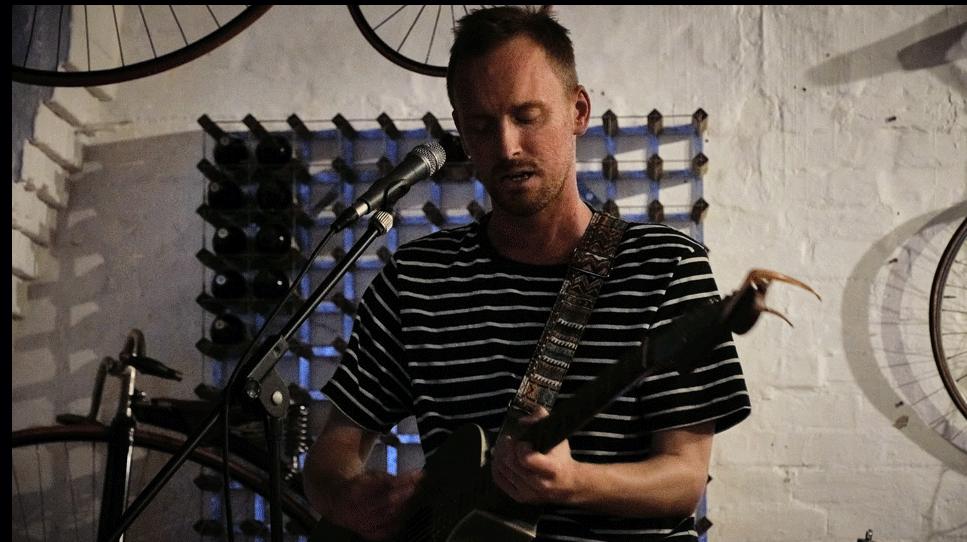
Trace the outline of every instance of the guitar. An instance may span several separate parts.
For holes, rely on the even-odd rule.
[[[526,427],[518,438],[531,443],[536,451],[545,453],[565,439],[615,399],[645,377],[673,369],[686,373],[716,346],[727,331],[742,334],[750,330],[762,311],[782,315],[764,306],[765,289],[771,280],[789,282],[815,293],[803,283],[772,271],[753,270],[740,289],[728,297],[693,308],[655,332],[644,336],[639,347],[629,349],[616,363],[610,365],[568,400],[559,402],[549,415]],[[455,431],[426,463],[422,481],[404,513],[404,527],[394,540],[401,542],[531,542],[536,536],[536,524],[541,511],[539,506],[524,505],[510,499],[493,483],[489,461],[490,450],[485,431],[477,425],[468,424]],[[310,542],[354,542],[362,540],[351,532],[322,520],[317,524],[309,538]]]

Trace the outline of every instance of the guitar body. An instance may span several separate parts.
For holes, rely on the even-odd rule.
[[[424,471],[424,476],[405,513],[404,527],[394,540],[401,542],[530,542],[536,537],[536,523],[540,513],[540,508],[519,504],[508,497],[493,485],[489,463],[489,445],[484,431],[477,425],[470,424],[462,427],[452,434],[427,462]],[[309,537],[309,542],[362,542],[361,538],[345,529],[320,520]]]

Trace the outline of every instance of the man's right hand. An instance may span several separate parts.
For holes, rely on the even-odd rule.
[[[422,476],[422,472],[416,471],[395,476],[385,472],[368,471],[341,483],[330,496],[332,504],[329,516],[330,522],[348,529],[368,540],[386,540],[398,532],[402,525],[405,506],[414,493]]]

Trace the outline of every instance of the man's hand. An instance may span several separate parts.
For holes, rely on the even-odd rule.
[[[407,503],[415,491],[423,472],[415,471],[397,476],[382,472],[365,472],[340,484],[332,496],[332,504],[330,520],[335,524],[349,529],[368,540],[386,540],[397,532],[402,526],[403,512]]]
[[[562,504],[570,502],[578,490],[580,464],[572,458],[568,441],[564,440],[546,454],[535,452],[529,443],[519,441],[504,436],[496,445],[492,455],[491,471],[496,485],[509,496],[519,502],[533,504],[542,504],[549,503]],[[547,411],[542,408],[536,413],[518,421],[523,424],[530,424],[548,415]]]

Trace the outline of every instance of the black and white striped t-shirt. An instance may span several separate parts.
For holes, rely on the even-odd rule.
[[[342,412],[363,427],[383,433],[411,414],[417,419],[423,450],[428,458],[460,426],[472,422],[496,434],[528,364],[566,274],[567,265],[536,266],[510,261],[498,255],[489,243],[482,223],[438,232],[401,246],[364,295],[342,364],[322,390]],[[690,304],[718,296],[705,249],[686,235],[664,225],[632,224],[625,234],[557,399],[563,401],[636,342],[642,330],[659,328],[681,313]],[[749,415],[750,403],[732,338],[727,336],[703,364],[687,376],[672,372],[651,376],[625,393],[568,439],[575,460],[601,463],[638,461],[648,457],[651,433],[714,420],[716,432],[729,428]],[[608,517],[576,509],[548,507],[538,524],[539,540],[586,541],[695,540],[693,518],[648,519]]]

